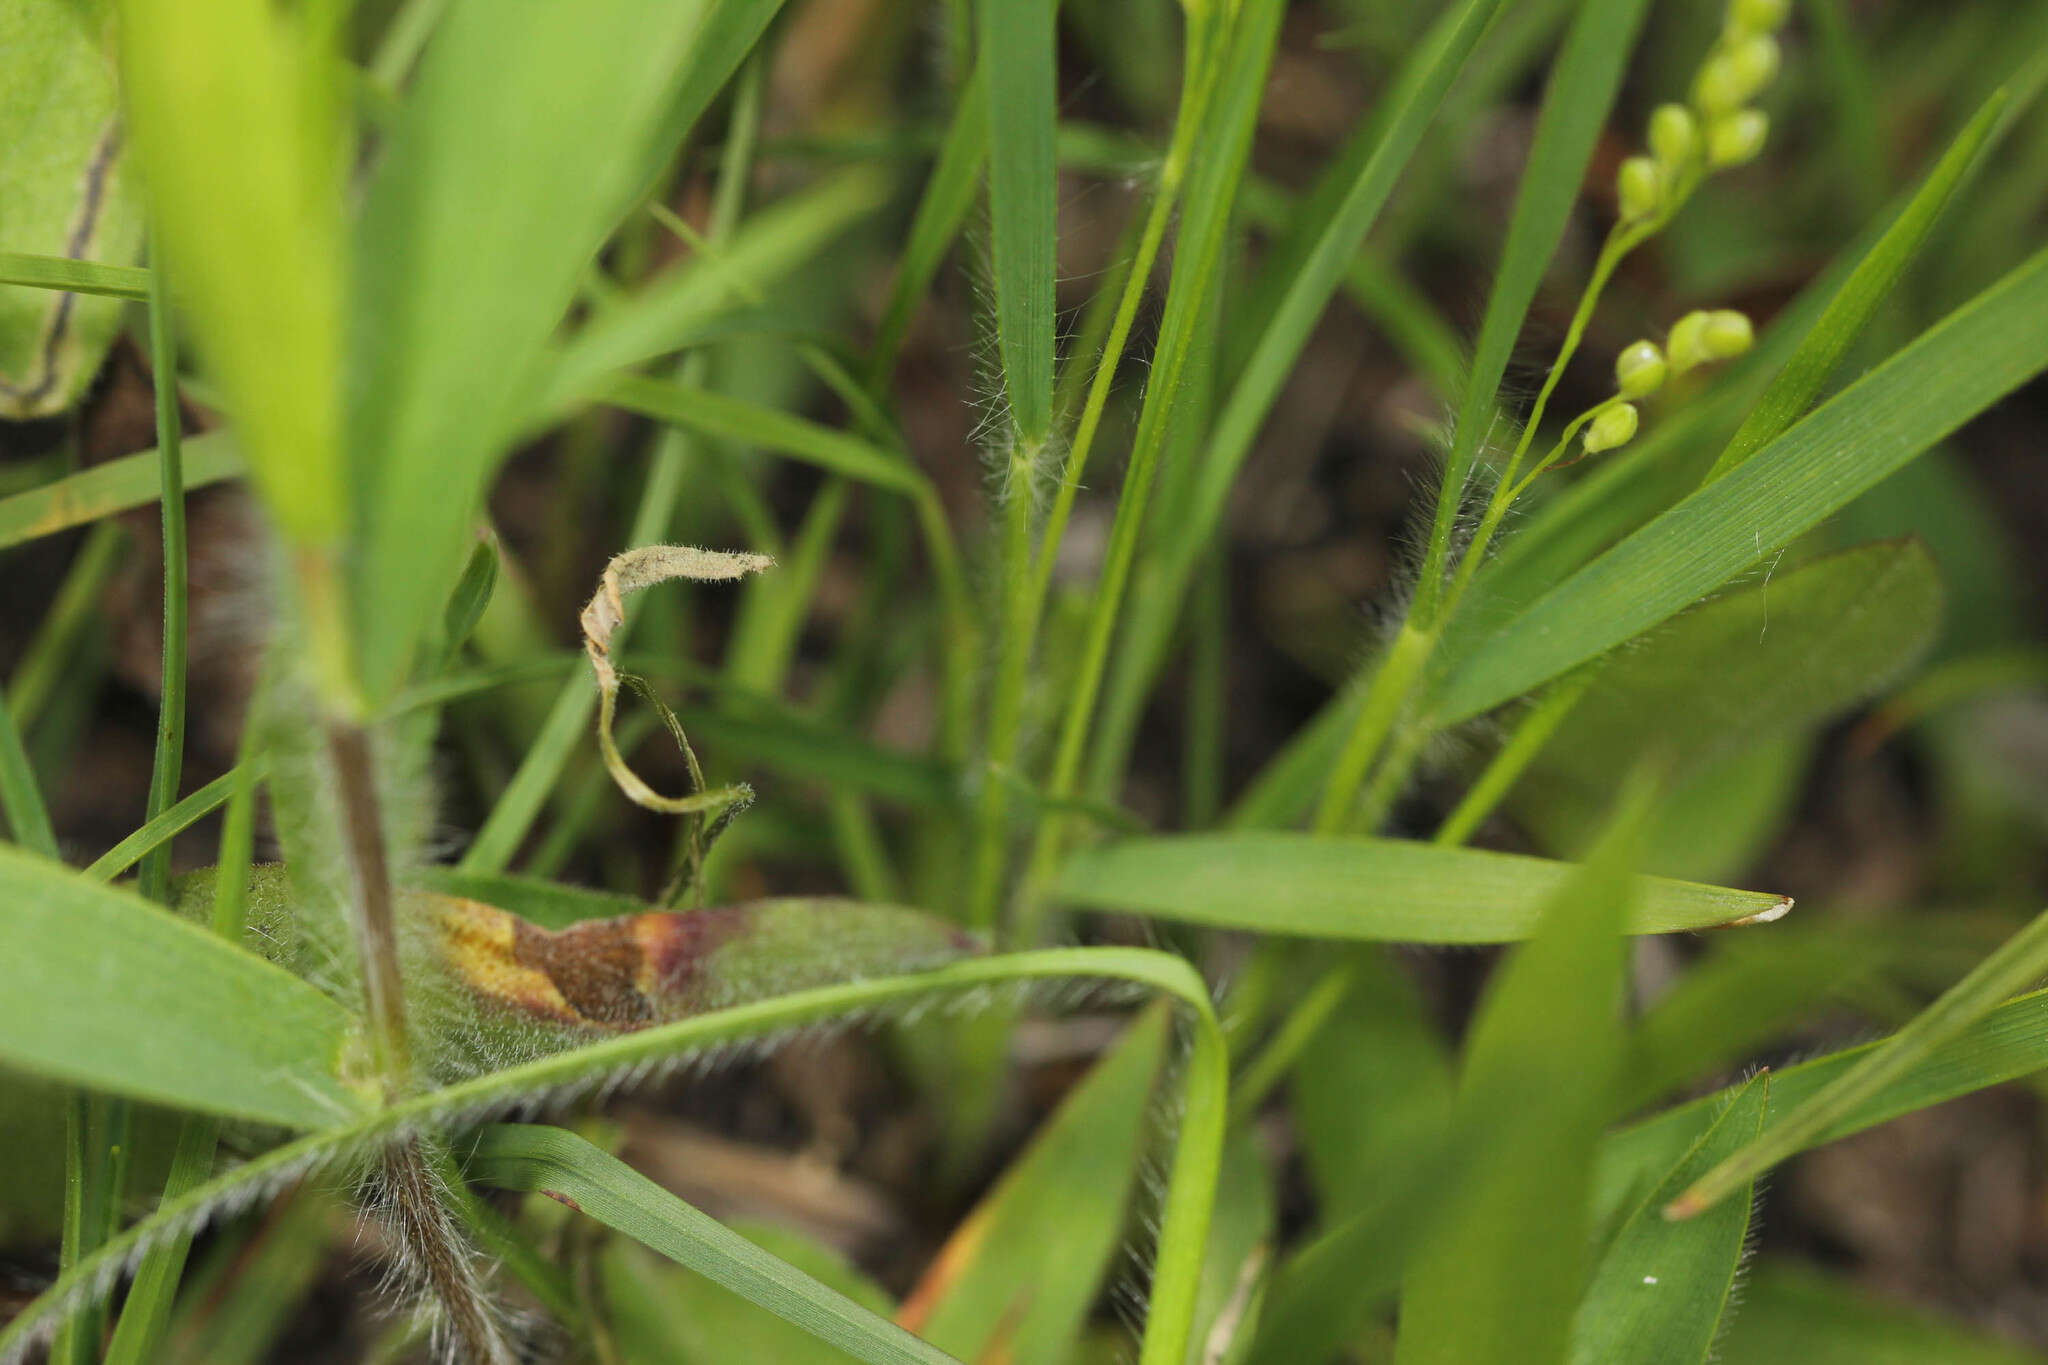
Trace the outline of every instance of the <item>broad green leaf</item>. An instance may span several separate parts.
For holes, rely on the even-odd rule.
[[[5,80],[0,82],[0,146],[8,150],[0,169],[0,235],[8,264],[33,262],[29,252],[127,270],[141,247],[143,222],[138,200],[129,183],[110,49],[111,5],[102,0],[17,0],[0,10],[0,54],[4,54]],[[94,292],[51,293],[41,289],[0,288],[0,418],[17,421],[57,414],[70,406],[96,372],[122,318],[122,303]],[[8,269],[0,278],[22,283],[17,272]]]
[[[159,244],[207,371],[217,382],[260,491],[286,538],[303,547],[331,551],[345,534],[347,507],[341,448],[344,292],[344,197],[351,156],[343,80],[331,8],[279,9],[263,0],[224,0],[195,8],[170,0],[120,0],[122,86]]]
[[[1605,1365],[1625,1361],[1654,1361],[1661,1365],[1703,1365],[1709,1358],[1724,1316],[1731,1311],[1736,1273],[1743,1258],[1752,1215],[1750,1199],[1733,1199],[1692,1224],[1672,1224],[1662,1217],[1662,1206],[1721,1158],[1755,1136],[1765,1112],[1769,1081],[1767,1073],[1747,1083],[1609,1241],[1574,1321],[1570,1365]]]
[[[1482,1002],[1467,1042],[1452,1127],[1454,1184],[1406,1267],[1396,1365],[1554,1365],[1565,1358],[1573,1304],[1583,1288],[1589,1227],[1588,1200],[1596,1141],[1616,1102],[1625,1046],[1620,1018],[1632,863],[1653,789],[1639,777],[1626,786],[1614,826],[1599,848],[1548,898],[1536,935],[1502,966]]]
[[[684,1202],[607,1153],[563,1129],[535,1125],[493,1125],[484,1129],[465,1166],[470,1179],[513,1190],[544,1192],[871,1365],[957,1365],[952,1358],[813,1277],[762,1250],[755,1243]]]
[[[1321,837],[1288,833],[1227,833],[1136,839],[1095,846],[1076,853],[1059,873],[1054,894],[1069,903],[1215,925],[1313,937],[1437,943],[1495,943],[1528,937],[1548,902],[1578,874],[1573,866],[1525,856],[1366,837]],[[1628,933],[1658,933],[1699,929],[1759,916],[1775,918],[1791,905],[1783,896],[1642,877],[1626,925]]]
[[[548,421],[592,394],[613,373],[669,353],[720,318],[737,315],[761,293],[795,272],[882,204],[888,185],[874,172],[857,169],[776,202],[749,217],[712,256],[696,256],[672,268],[586,322],[546,363],[550,372],[532,406],[535,421]]]
[[[1991,141],[2007,98],[2002,90],[1993,96],[1959,135],[1910,202],[1831,299],[1825,313],[1815,322],[1800,346],[1755,405],[1707,475],[1710,483],[1733,469],[1797,421],[1849,352],[1877,309],[1918,254],[1949,202],[1968,180]]]
[[[459,570],[468,526],[541,371],[546,345],[638,181],[637,158],[616,151],[652,146],[706,12],[704,5],[666,0],[607,0],[533,11],[514,24],[482,0],[457,0],[427,47],[410,93],[394,118],[367,190],[354,246],[356,322],[350,341],[352,517],[361,546],[353,561],[352,597],[363,687],[374,702],[402,685],[420,638]]]
[[[1017,438],[1032,446],[1043,442],[1050,433],[1054,359],[1056,128],[1055,0],[984,0],[977,6],[983,38],[982,85],[988,105],[990,229],[998,344],[1011,419]]]
[[[161,490],[158,453],[149,450],[111,460],[0,500],[0,549],[100,520],[122,511],[158,502]],[[182,442],[186,490],[240,476],[245,471],[239,448],[229,434],[219,431]]]
[[[2048,366],[2048,250],[2042,251],[1722,478],[1688,497],[1565,581],[1485,642],[1433,697],[1433,716],[1446,725],[1479,714],[1649,629],[1749,567],[1766,561],[1787,543]]]
[[[1746,1277],[1730,1330],[1717,1345],[1715,1359],[1721,1365],[1927,1365],[2042,1365],[2044,1355],[1985,1335],[1974,1328],[1877,1298],[1840,1278],[1791,1261],[1767,1260]]]
[[[1368,1207],[1392,1171],[1411,1169],[1422,1148],[1438,1143],[1449,1115],[1456,1082],[1448,1049],[1411,980],[1382,952],[1359,953],[1358,980],[1330,1020],[1304,1048],[1290,1079],[1291,1112],[1325,1226]]]
[[[602,1278],[608,1321],[625,1359],[637,1365],[721,1365],[734,1360],[774,1362],[778,1365],[839,1365],[850,1356],[708,1279],[663,1262],[630,1243],[615,1242],[603,1252]],[[829,1250],[794,1233],[770,1225],[734,1226],[735,1230],[769,1254],[884,1319],[894,1308],[887,1295]]]
[[[1960,1037],[2010,995],[2048,974],[2048,912],[2044,912],[1855,1066],[1772,1125],[1770,1131],[1716,1165],[1670,1205],[1674,1217],[1694,1216],[1748,1184],[1755,1176],[1822,1139],[1845,1118],[1902,1082],[1934,1051]]]
[[[304,1129],[326,1128],[362,1113],[364,1101],[341,1075],[352,1019],[336,1003],[282,970],[130,894],[97,885],[59,864],[10,849],[0,853],[0,1063],[150,1102]]]
[[[982,1202],[960,1223],[902,1307],[898,1320],[964,1360],[1001,1358],[1019,1365],[1056,1365],[1068,1357],[1122,1240],[1154,1087],[1164,1056],[1168,1016],[1158,1006],[1139,1016],[1119,1043],[1068,1096]]]
[[[1922,544],[1909,541],[1876,544],[1830,556],[1709,603],[1678,618],[1606,664],[1529,770],[1517,800],[1551,849],[1567,855],[1575,849],[1573,832],[1591,826],[1617,772],[1648,753],[1663,753],[1688,777],[1708,778],[1708,770],[1765,745],[1793,739],[1904,675],[1939,633],[1944,597],[1938,570]]]
[[[1472,468],[1492,430],[1501,383],[1516,340],[1579,196],[1594,145],[1605,123],[1647,6],[1646,0],[1593,0],[1581,6],[1549,75],[1536,132],[1454,424],[1452,442],[1434,516],[1419,608],[1430,613],[1442,587],[1443,568]]]

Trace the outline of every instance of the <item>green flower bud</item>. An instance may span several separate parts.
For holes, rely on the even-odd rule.
[[[1776,40],[1768,34],[1754,33],[1724,44],[1701,68],[1693,89],[1694,104],[1709,115],[1727,114],[1743,105],[1774,80],[1780,63],[1780,52]]]
[[[1699,145],[1698,124],[1690,111],[1680,104],[1669,103],[1656,108],[1649,122],[1648,141],[1658,163],[1668,174],[1674,173],[1692,159]]]
[[[1657,163],[1650,158],[1638,156],[1625,159],[1618,171],[1616,185],[1621,219],[1633,221],[1651,217],[1659,208],[1663,200],[1664,179]]]
[[[1783,25],[1789,15],[1790,0],[1730,0],[1727,15],[1727,27],[1731,33],[1770,33]]]
[[[1768,117],[1761,111],[1754,109],[1742,109],[1713,119],[1707,130],[1707,157],[1710,166],[1716,169],[1730,168],[1750,162],[1760,153],[1767,137],[1769,125]]]
[[[1683,374],[1712,358],[1705,348],[1704,335],[1709,323],[1709,315],[1704,311],[1696,310],[1683,316],[1673,326],[1667,338],[1668,371],[1674,375]]]
[[[1623,397],[1632,399],[1644,397],[1656,391],[1666,378],[1667,366],[1663,352],[1652,341],[1640,340],[1625,348],[1617,357],[1615,368],[1618,389]]]
[[[1595,454],[1627,444],[1637,432],[1639,421],[1637,409],[1630,403],[1621,403],[1600,413],[1586,429],[1582,440],[1586,454]]]
[[[1700,336],[1701,344],[1709,357],[1722,361],[1733,359],[1747,352],[1754,344],[1754,333],[1749,319],[1743,313],[1733,310],[1719,310],[1709,314]]]

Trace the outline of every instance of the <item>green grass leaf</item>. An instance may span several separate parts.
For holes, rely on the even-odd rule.
[[[763,293],[796,272],[884,204],[888,185],[882,175],[862,168],[827,180],[754,212],[712,256],[696,256],[668,270],[588,320],[544,363],[549,371],[532,406],[532,422],[545,423],[591,397],[616,372],[672,352],[721,319],[738,316]]]
[[[1250,832],[1133,839],[1082,849],[1062,867],[1054,892],[1068,903],[1220,926],[1313,937],[1436,943],[1497,943],[1529,936],[1548,902],[1580,874],[1574,866],[1526,856],[1375,838]],[[1643,877],[1626,927],[1630,933],[1659,933],[1698,929],[1780,911],[1790,903],[1782,896]]]
[[[1769,1080],[1767,1073],[1746,1084],[1610,1240],[1577,1312],[1569,1357],[1570,1365],[1606,1365],[1626,1361],[1656,1362],[1660,1365],[1700,1365],[1708,1359],[1724,1316],[1730,1312],[1737,1270],[1743,1258],[1752,1215],[1750,1199],[1733,1199],[1692,1224],[1675,1225],[1662,1218],[1662,1206],[1713,1164],[1756,1135],[1766,1110]]]
[[[279,968],[128,893],[96,885],[61,865],[10,849],[0,851],[0,1062],[83,1086],[165,1105],[304,1129],[325,1128],[361,1112],[364,1101],[339,1075],[351,1018],[339,1005]]]
[[[2007,100],[2003,90],[1993,96],[1956,138],[1912,199],[1830,299],[1827,309],[1807,333],[1800,346],[1755,405],[1708,473],[1709,483],[1731,471],[1796,422],[1848,354],[1878,308],[1920,252],[1949,203],[1970,178],[1993,139]]]
[[[905,1301],[900,1319],[934,1343],[967,1361],[1001,1357],[1018,1365],[1058,1365],[1069,1358],[1121,1241],[1154,1088],[1164,1060],[1168,1015],[1157,1006],[1140,1016],[1116,1046],[1073,1088],[985,1198],[957,1225],[922,1282]]]
[[[465,1165],[468,1176],[481,1183],[521,1191],[542,1191],[795,1324],[871,1365],[959,1365],[953,1358],[793,1266],[777,1258],[590,1143],[562,1129],[536,1125],[493,1125],[483,1130]]]
[[[122,85],[159,247],[170,266],[177,296],[230,414],[259,489],[287,540],[330,552],[345,535],[348,510],[343,458],[344,198],[353,140],[345,118],[344,68],[333,40],[331,9],[280,11],[263,0],[224,0],[195,12],[173,0],[121,0],[119,26]]]
[[[1692,1217],[1748,1184],[1755,1176],[1822,1139],[1846,1118],[1906,1079],[1936,1050],[1960,1037],[2010,995],[2048,974],[2048,912],[2043,913],[1855,1066],[1772,1125],[1770,1130],[1716,1165],[1668,1206],[1672,1217]]]
[[[1969,1326],[1877,1299],[1866,1290],[1831,1275],[1787,1261],[1767,1261],[1747,1277],[1731,1329],[1717,1347],[1718,1365],[1891,1365],[2042,1365],[2042,1354],[1986,1336]]]
[[[2048,366],[2048,251],[2042,251],[1718,481],[1685,499],[1562,583],[1486,641],[1433,697],[1433,718],[1445,725],[1477,715],[1641,633],[1758,563]]]
[[[512,25],[490,4],[457,0],[429,43],[409,95],[395,117],[367,191],[355,245],[356,324],[351,340],[349,457],[358,552],[351,571],[361,684],[374,703],[403,684],[416,647],[456,577],[479,500],[541,372],[545,346],[638,184],[639,158],[603,149],[651,147],[687,64],[706,8],[661,0],[597,0],[568,9],[537,11]]]
[[[139,267],[103,265],[95,262],[13,251],[0,251],[0,284],[142,301],[149,296],[148,270]]]
[[[1232,383],[1190,479],[1186,514],[1176,519],[1170,535],[1160,536],[1136,587],[1108,688],[1106,734],[1120,733],[1142,706],[1167,651],[1199,559],[1211,544],[1246,458],[1309,339],[1456,78],[1501,6],[1498,0],[1468,0],[1444,16],[1404,67],[1372,122],[1355,134],[1302,209],[1301,220],[1256,290],[1267,295],[1255,317],[1256,340]]]
[[[1615,1102],[1625,1043],[1620,1018],[1625,957],[1623,933],[1633,888],[1630,870],[1650,804],[1651,785],[1638,778],[1625,790],[1614,826],[1588,861],[1550,895],[1535,936],[1500,968],[1471,1028],[1452,1125],[1453,1183],[1406,1269],[1396,1365],[1555,1365],[1566,1353],[1573,1306],[1581,1293],[1588,1251],[1588,1197],[1597,1138]]]
[[[1626,62],[1647,7],[1647,0],[1593,0],[1581,6],[1549,75],[1533,141],[1456,416],[1422,576],[1422,604],[1430,611],[1440,590],[1453,527],[1475,462],[1493,427],[1499,390],[1515,343],[1579,196],[1592,151],[1616,96]]]
[[[895,278],[870,351],[868,378],[871,389],[882,390],[892,370],[918,303],[929,288],[972,207],[989,150],[989,111],[984,77],[978,68],[960,92],[956,110],[902,245]]]
[[[161,491],[158,452],[149,450],[111,460],[0,500],[0,550],[98,520],[157,502]],[[187,490],[243,475],[244,465],[239,448],[227,433],[215,432],[183,442],[185,485]]]
[[[1035,446],[1045,442],[1051,427],[1055,340],[1054,293],[1056,261],[1056,125],[1055,0],[981,0],[983,58],[980,67],[988,110],[990,227],[998,345],[1011,420],[1020,441]]]
[[[1566,718],[1527,775],[1525,793],[1543,831],[1589,825],[1612,787],[1612,774],[1654,751],[1690,773],[1802,732],[1899,680],[1939,634],[1944,596],[1937,566],[1919,541],[1876,543],[1838,553],[1706,604],[1668,624],[1607,664],[1583,699]]]

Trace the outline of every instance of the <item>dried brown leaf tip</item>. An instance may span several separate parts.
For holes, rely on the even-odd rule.
[[[605,569],[598,589],[580,614],[585,646],[600,692],[599,745],[609,773],[627,797],[645,809],[684,815],[730,812],[745,804],[752,796],[744,787],[704,791],[701,771],[672,713],[649,694],[686,758],[696,791],[674,798],[657,792],[629,768],[616,746],[613,731],[618,692],[622,678],[611,659],[611,642],[624,620],[624,599],[630,593],[677,578],[700,582],[731,581],[773,566],[768,556],[681,546],[648,546],[614,556]],[[624,678],[646,693],[638,678]]]

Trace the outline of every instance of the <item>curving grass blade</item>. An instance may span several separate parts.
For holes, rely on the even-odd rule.
[[[1069,903],[1219,926],[1314,937],[1433,943],[1498,943],[1526,937],[1535,929],[1545,904],[1580,873],[1573,865],[1525,856],[1377,838],[1246,832],[1135,839],[1095,846],[1075,854],[1061,870],[1055,893]],[[1626,929],[1635,933],[1676,932],[1780,916],[1791,906],[1784,896],[1642,877]]]
[[[960,1365],[955,1359],[786,1262],[683,1201],[607,1153],[565,1130],[544,1125],[498,1125],[484,1128],[465,1165],[469,1178],[505,1189],[542,1192],[657,1251],[871,1365]]]

